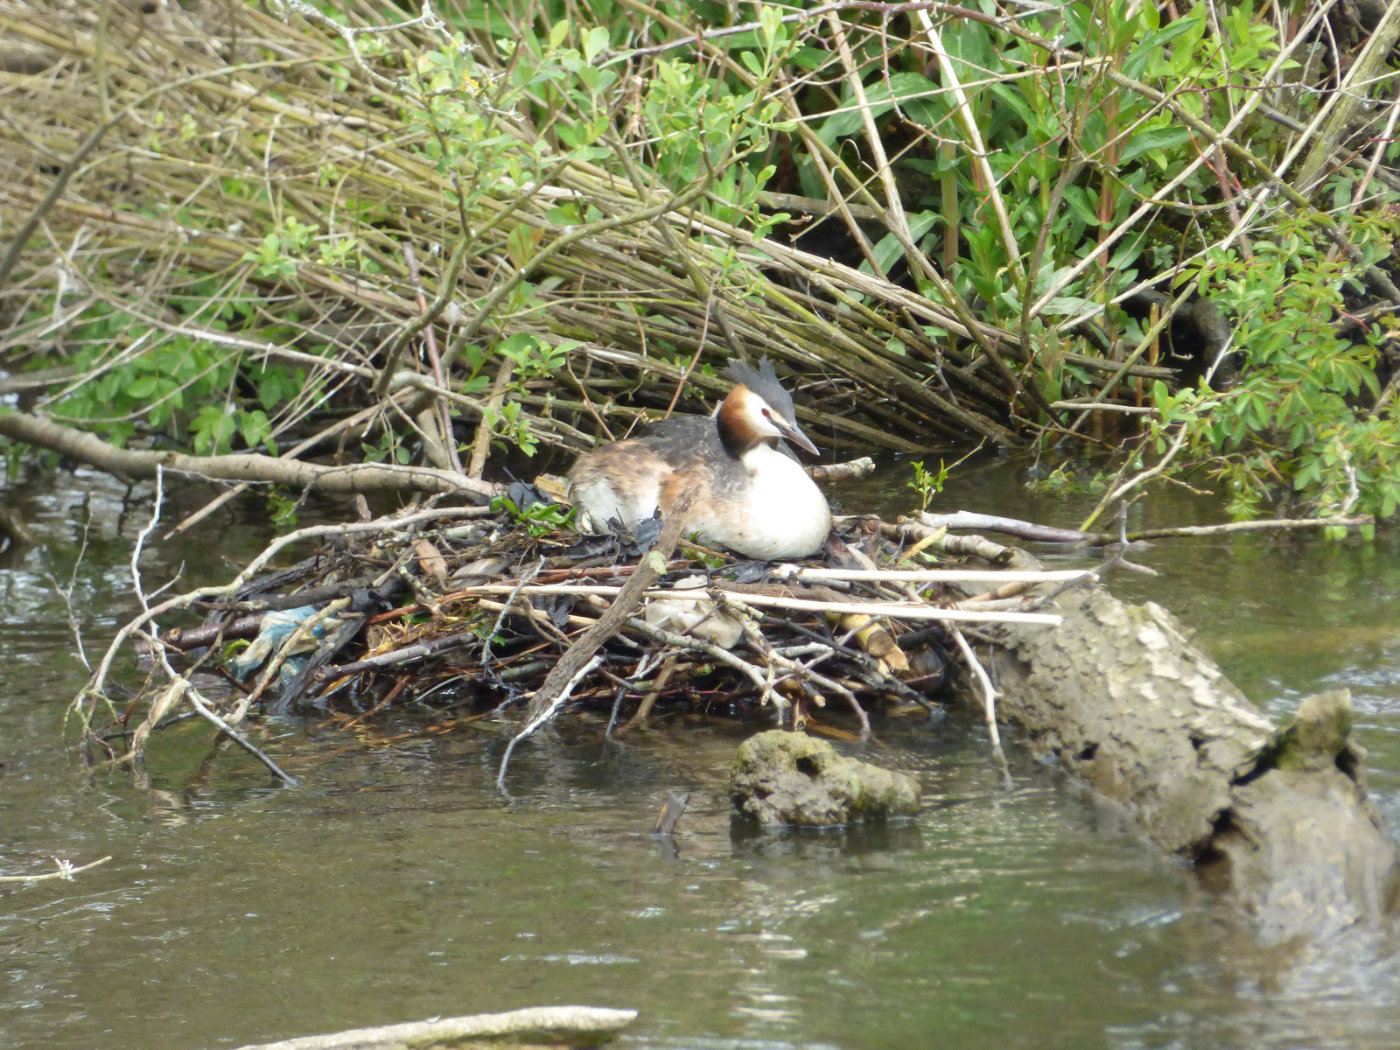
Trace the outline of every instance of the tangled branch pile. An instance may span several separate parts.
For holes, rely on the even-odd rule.
[[[605,18],[586,4],[424,3],[392,22],[386,5],[350,0],[332,18],[305,1],[170,3],[0,0],[6,121],[0,128],[0,220],[11,236],[0,266],[7,366],[0,392],[25,391],[37,413],[117,443],[163,441],[204,456],[237,449],[429,467],[481,477],[492,454],[579,449],[636,421],[719,393],[716,364],[767,354],[810,380],[799,401],[802,425],[825,447],[914,452],[972,437],[1009,445],[1031,438],[1138,439],[1147,455],[1211,465],[1247,512],[1295,491],[1305,513],[1393,513],[1400,500],[1390,317],[1400,297],[1387,266],[1396,224],[1395,108],[1367,109],[1389,89],[1400,12],[1381,4],[1315,4],[1298,13],[1143,4],[983,5],[842,3],[801,10],[755,5],[749,23],[697,25],[691,5],[619,0]],[[57,447],[58,437],[0,415],[0,437]],[[1241,369],[1232,389],[1196,384],[1225,367]],[[255,479],[302,483],[266,470]]]
[[[30,3],[0,4],[6,37],[30,41],[56,61],[10,110],[26,127],[7,146],[3,198],[8,227],[42,214],[45,244],[25,244],[25,293],[52,297],[56,265],[69,268],[71,282],[54,301],[65,322],[117,310],[188,351],[194,341],[246,355],[249,364],[290,363],[312,377],[302,397],[322,399],[346,384],[388,386],[409,341],[432,329],[443,343],[439,379],[453,389],[453,407],[510,438],[583,448],[589,439],[563,419],[630,417],[614,401],[665,406],[688,375],[702,392],[720,388],[688,363],[762,351],[831,377],[813,404],[842,444],[912,449],[923,432],[961,434],[965,424],[1002,439],[1010,433],[987,417],[999,413],[1007,392],[970,378],[964,387],[982,406],[964,414],[940,388],[943,353],[921,326],[966,334],[948,309],[880,279],[756,236],[702,205],[763,130],[742,111],[694,128],[692,146],[715,150],[716,169],[677,187],[631,164],[634,150],[613,128],[570,150],[586,113],[574,83],[551,128],[527,120],[522,107],[552,98],[551,82],[589,68],[602,87],[590,107],[606,113],[632,78],[586,64],[559,40],[542,53],[516,52],[505,70],[431,19],[381,36],[362,29],[384,16],[380,5],[347,5],[361,32],[338,42],[329,23],[292,4],[284,21],[244,3],[142,11],[132,5],[58,5],[58,19],[35,20]],[[522,414],[512,418],[482,395],[513,360]],[[111,375],[131,348],[110,344],[70,377]],[[904,336],[920,367],[889,357],[885,343],[899,332],[898,313],[919,320]],[[172,397],[178,373],[125,393]],[[47,201],[55,175],[50,157],[69,157],[61,195]],[[273,426],[303,416],[310,405],[292,397]],[[34,310],[10,293],[11,317]],[[533,382],[548,373],[571,393]]]
[[[771,703],[801,725],[813,709],[837,700],[868,731],[867,704],[930,704],[950,679],[945,657],[972,659],[960,628],[1060,621],[1027,595],[1030,586],[1093,578],[1083,571],[1006,571],[1010,551],[980,539],[957,539],[918,525],[849,518],[843,530],[853,545],[835,539],[833,564],[784,565],[726,562],[718,553],[679,540],[680,520],[634,539],[541,530],[479,508],[420,510],[359,525],[316,527],[277,540],[232,583],[166,599],[123,628],[78,704],[88,742],[139,758],[149,734],[188,704],[232,736],[249,712],[333,709],[358,718],[391,707],[417,706],[466,712],[528,703],[532,727],[566,700],[644,721],[655,704],[729,712]],[[140,723],[106,703],[112,722],[102,718],[107,674],[115,654],[133,636],[146,639],[162,681]],[[290,544],[331,537],[337,540],[283,570],[264,570]],[[194,670],[218,673],[230,686],[212,700],[193,683]],[[203,624],[151,633],[156,618],[203,613]],[[918,556],[926,548],[956,556],[929,570]]]

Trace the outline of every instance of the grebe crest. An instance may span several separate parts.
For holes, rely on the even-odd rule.
[[[812,453],[819,451],[797,425],[792,397],[781,387],[770,361],[764,357],[757,368],[735,360],[727,370],[736,383],[713,417],[682,416],[652,424],[637,435],[581,456],[569,473],[571,497],[595,529],[615,520],[630,528],[659,510],[665,514],[676,497],[692,483],[700,486],[686,525],[704,542],[718,544],[755,559],[806,558],[821,549],[830,530],[830,510],[823,495],[789,450],[779,444],[785,439]]]

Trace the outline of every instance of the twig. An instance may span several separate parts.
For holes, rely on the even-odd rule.
[[[519,595],[520,588],[528,584],[530,580],[536,577],[544,566],[546,560],[542,555],[532,568],[521,575],[515,587],[501,606],[499,613],[490,631],[486,633],[482,640],[480,662],[483,674],[488,674],[492,657],[491,644],[493,637],[499,633],[509,611]]]
[[[514,362],[508,357],[502,356],[476,431],[467,473],[472,478],[481,479],[489,455],[494,422],[499,415],[507,387],[513,374]],[[440,385],[447,386],[446,382],[439,379]]]
[[[425,452],[430,453],[435,445],[441,456],[429,458],[441,459],[436,465],[450,469],[460,474],[463,469],[452,432],[450,411],[446,402],[438,399],[433,402],[431,411],[434,415],[436,441],[425,444]],[[427,297],[421,281],[416,253],[410,240],[403,243],[403,257],[414,287],[416,303],[421,315],[428,313]],[[445,388],[449,385],[443,369],[433,325],[427,324],[422,329],[424,336],[424,348],[437,385]],[[443,282],[445,288],[454,289],[456,283],[449,278]],[[471,477],[480,478],[480,468],[471,472]]]
[[[996,701],[997,693],[986,671],[962,633],[957,627],[950,627],[949,631],[958,647],[977,685],[982,699],[985,722],[993,750],[993,754],[1003,775],[1006,786],[1010,788],[1011,780],[1009,768],[1001,743],[996,715]]]
[[[551,719],[567,700],[579,682],[602,663],[603,658],[595,653],[588,662],[578,669],[558,691],[547,707],[537,713],[531,720],[509,743],[503,756],[499,770],[496,785],[499,791],[505,791],[505,778],[511,756],[516,745],[532,734],[541,726]],[[532,703],[531,710],[536,706]]]
[[[331,665],[321,668],[317,678],[326,682],[367,671],[378,671],[428,659],[459,648],[465,648],[477,639],[475,629],[468,629],[440,637],[403,646],[388,652],[380,653],[340,665]]]
[[[260,762],[287,787],[299,787],[299,781],[282,770],[273,759],[244,737],[206,704],[196,688],[187,681],[185,697],[200,715],[216,727],[237,745]]]
[[[768,643],[755,626],[751,635],[747,627],[753,623],[752,610],[745,608],[745,600],[736,600],[734,596],[716,589],[713,593],[726,609],[740,616],[752,644],[757,643],[761,646],[761,651],[771,666],[776,665],[795,677],[808,679],[815,685],[845,699],[859,720],[862,738],[868,738],[871,731],[868,715],[853,692],[848,687],[814,670],[812,666],[802,664],[782,654]]]
[[[642,698],[634,715],[618,729],[618,733],[624,733],[644,723],[656,702],[665,690],[678,664],[678,655],[669,652],[663,661],[652,686]],[[605,736],[611,736],[620,703],[624,692],[620,689]],[[645,670],[643,665],[648,663],[648,656],[641,661],[632,677],[634,681],[644,678],[649,666]]]
[[[733,602],[723,602],[739,622],[744,637],[754,652],[764,657],[763,676],[763,685],[760,691],[760,702],[765,704],[771,702],[777,712],[779,725],[783,722],[789,704],[786,697],[776,691],[777,676],[776,661],[771,658],[771,646],[756,625],[754,617],[746,610],[738,607]]]
[[[240,1050],[401,1050],[406,1047],[460,1047],[490,1045],[594,1045],[629,1024],[636,1016],[636,1011],[573,1005],[522,1008],[504,1013],[439,1018],[317,1035],[265,1044],[243,1046]]]
[[[628,621],[628,627],[645,635],[652,640],[676,648],[693,650],[705,654],[717,662],[726,664],[748,677],[759,691],[761,703],[768,703],[770,686],[762,670],[728,650],[706,640],[670,631],[651,624],[641,617],[634,617]]]
[[[750,605],[810,612],[883,616],[900,619],[946,621],[953,622],[1058,624],[1062,618],[1056,614],[976,611],[897,601],[881,602],[830,602],[754,593],[749,591],[723,591]],[[568,594],[610,596],[620,596],[625,588],[606,585],[530,585],[518,589],[521,594],[548,595]],[[696,602],[709,601],[708,597],[691,589],[657,589],[638,594],[636,598],[658,598]],[[516,585],[485,584],[463,589],[458,595],[510,593]]]
[[[1001,180],[993,169],[972,105],[958,75],[957,70],[927,9],[921,6],[914,9],[914,14],[937,60],[940,74],[952,98],[953,117],[967,139],[962,145],[970,166],[978,173],[977,189],[990,203],[1014,277],[1020,284],[1026,281],[1021,262],[1021,253],[1009,213],[999,189]]]
[[[972,583],[976,582],[1019,583],[1037,583],[1060,582],[1076,579],[1087,574],[1089,570],[994,570],[930,569],[926,570],[874,569],[803,568],[790,576],[779,578],[812,581],[830,580],[923,583]]]
[[[68,860],[56,857],[52,858],[59,869],[53,872],[40,875],[20,876],[0,876],[0,883],[15,882],[31,883],[56,879],[67,881],[72,881],[73,876],[110,861],[111,855],[75,868]]]
[[[943,514],[921,513],[916,516],[919,523],[930,528],[971,529],[996,532],[1036,542],[1062,543],[1084,543],[1084,535],[1077,530],[1046,526],[1013,518],[962,511]]]
[[[77,582],[78,574],[85,556],[92,524],[92,512],[90,507],[87,517],[83,524],[79,547],[66,586],[61,585],[51,572],[48,577],[55,591],[63,601],[69,627],[74,639],[76,654],[84,669],[90,674],[92,669],[86,653],[81,630],[74,612],[72,598]]]
[[[1139,530],[1125,534],[1128,542],[1157,539],[1225,535],[1238,533],[1283,531],[1335,527],[1363,527],[1376,524],[1372,515],[1342,515],[1316,518],[1255,520],[1219,523],[1211,525],[1191,526]],[[1121,536],[1115,532],[1086,533],[1086,539],[1093,544],[1104,544],[1118,542]]]

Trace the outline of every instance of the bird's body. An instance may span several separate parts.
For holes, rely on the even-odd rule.
[[[756,559],[806,558],[820,550],[830,530],[830,510],[823,495],[795,458],[778,444],[785,437],[815,453],[816,449],[796,425],[791,398],[782,389],[766,358],[757,369],[735,362],[729,372],[738,381],[713,417],[681,416],[653,424],[639,434],[581,456],[570,472],[571,497],[596,528],[615,520],[630,527],[660,511],[664,516],[685,487],[698,486],[686,528],[703,540]]]

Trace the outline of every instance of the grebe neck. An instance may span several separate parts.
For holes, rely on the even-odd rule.
[[[734,458],[742,460],[747,452],[762,443],[763,437],[756,432],[750,418],[748,399],[754,397],[745,386],[739,384],[732,389],[721,404],[716,416],[716,423],[720,440],[726,451]]]

